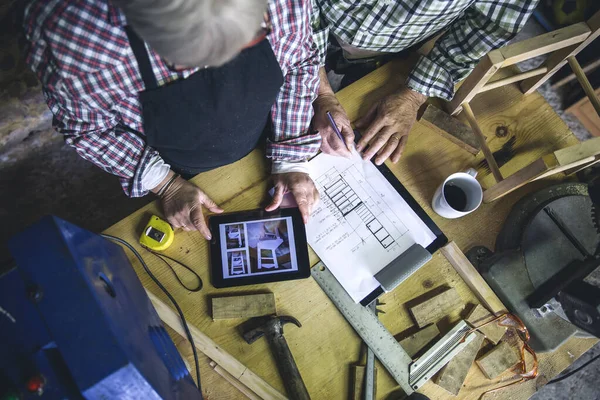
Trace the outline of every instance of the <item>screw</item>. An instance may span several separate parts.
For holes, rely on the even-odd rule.
[[[504,126],[498,126],[496,129],[496,136],[500,138],[505,137],[507,136],[509,132],[508,127]]]
[[[39,303],[43,297],[43,293],[42,289],[38,286],[37,285],[33,285],[28,289],[28,293],[27,294],[29,298],[29,299],[35,303]]]

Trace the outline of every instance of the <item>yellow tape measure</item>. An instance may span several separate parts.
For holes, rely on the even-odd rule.
[[[174,232],[170,224],[156,216],[153,214],[141,235],[139,241],[142,246],[155,251],[162,251],[168,248],[172,243],[174,239]]]

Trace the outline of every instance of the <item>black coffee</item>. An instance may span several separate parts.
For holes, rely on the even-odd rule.
[[[467,196],[465,192],[460,188],[451,183],[444,186],[444,195],[449,205],[453,208],[458,211],[466,211],[467,205]]]

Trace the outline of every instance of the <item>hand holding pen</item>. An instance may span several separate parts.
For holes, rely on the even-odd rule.
[[[321,150],[328,154],[350,158],[354,149],[354,133],[349,120],[343,108],[336,99],[334,95],[329,96],[321,96],[314,102],[315,116],[313,120],[313,129],[317,130],[321,133],[322,141]]]

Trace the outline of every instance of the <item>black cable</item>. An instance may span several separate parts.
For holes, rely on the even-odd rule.
[[[580,371],[599,358],[600,358],[600,355],[597,355],[579,367],[574,370],[569,372],[562,376],[553,380],[549,381],[548,384],[553,384],[561,381],[566,379],[571,376]]]
[[[200,370],[197,352],[193,338],[182,310],[176,301],[166,288],[165,288],[151,271],[137,250],[126,241],[117,237],[105,234],[99,234],[103,237],[121,244],[129,249],[137,257],[146,272],[154,282],[163,292],[169,299],[175,307],[179,315],[186,334],[187,339],[190,343],[192,348],[196,372],[197,386],[200,393],[200,397],[202,400],[202,393],[200,377]]]
[[[188,266],[166,255],[161,254],[143,246],[146,250],[155,256],[165,264],[171,271],[180,285],[186,289],[191,292],[197,292],[201,290],[203,286],[203,282],[200,276],[192,269]],[[198,284],[195,288],[191,288],[186,286],[174,269],[165,259],[165,258],[174,262],[178,264],[196,277]]]

